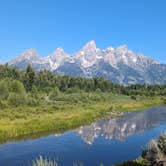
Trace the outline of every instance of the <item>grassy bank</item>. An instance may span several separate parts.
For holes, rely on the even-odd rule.
[[[161,97],[139,97],[138,95],[136,100],[131,98],[130,96],[122,95],[118,95],[107,93],[103,93],[101,92],[97,94],[96,92],[88,93],[82,93],[62,94],[55,100],[50,100],[46,97],[42,97],[42,99],[37,106],[19,106],[15,107],[9,106],[4,108],[0,110],[0,141],[3,142],[9,139],[18,137],[47,131],[48,132],[60,132],[78,127],[81,125],[88,124],[98,119],[108,117],[115,117],[120,116],[122,112],[129,111],[140,110],[151,106],[158,105],[162,103]]]

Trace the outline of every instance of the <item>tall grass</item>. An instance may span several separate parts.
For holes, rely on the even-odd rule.
[[[46,100],[43,96],[38,105],[32,106],[28,106],[24,105],[16,107],[10,106],[5,107],[7,108],[0,109],[0,141],[2,142],[7,140],[10,138],[16,138],[22,136],[43,132],[50,131],[57,132],[61,132],[66,130],[75,128],[85,124],[89,124],[97,119],[109,117],[110,118],[114,117],[121,116],[123,111],[128,111],[141,109],[161,103],[160,97],[150,98],[141,98],[141,97],[136,100],[132,100],[129,96],[119,95],[115,95],[108,93],[102,93],[98,94],[94,93],[75,93],[71,94],[60,94],[56,100]]]
[[[58,166],[58,162],[57,161],[42,157],[43,156],[39,156],[39,157],[32,161],[32,165],[30,166]],[[73,162],[72,166],[83,166],[83,163],[79,162]]]
[[[33,161],[32,162],[32,166],[58,166],[57,162],[53,160],[53,161],[49,159],[45,158],[41,157],[43,156],[38,156],[40,157],[38,158]]]

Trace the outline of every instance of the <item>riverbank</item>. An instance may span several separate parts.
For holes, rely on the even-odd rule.
[[[132,165],[139,166],[165,166],[166,160],[166,133],[164,133],[160,135],[159,138],[151,140],[150,142],[144,150],[143,149],[142,155],[141,157],[133,161],[129,161],[122,163],[124,164],[120,164],[117,166],[128,166]]]
[[[108,117],[109,118],[117,117],[122,116],[123,112],[130,111],[141,110],[153,106],[158,105],[163,103],[161,97],[149,97],[137,96],[137,99],[133,99],[129,96],[123,95],[118,95],[107,93],[98,93],[100,94],[92,93],[83,93],[81,94],[65,94],[65,98],[63,95],[63,100],[51,101],[46,98],[38,105],[33,107],[27,106],[10,107],[6,108],[0,110],[0,141],[3,142],[13,139],[24,137],[27,135],[45,132],[61,132],[78,127],[81,125],[89,124],[99,119]]]

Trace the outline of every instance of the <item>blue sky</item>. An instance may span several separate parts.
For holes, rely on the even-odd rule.
[[[158,60],[165,64],[166,62],[166,0],[0,0],[0,61],[6,61],[14,57],[25,49],[30,48],[36,48],[43,57],[53,52],[58,47],[63,47],[67,53],[73,53],[77,51],[86,43],[90,40],[95,40],[98,47],[103,48],[110,46],[117,47],[118,45],[125,44],[133,51],[141,52]]]

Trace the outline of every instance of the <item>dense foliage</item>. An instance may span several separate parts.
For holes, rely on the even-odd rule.
[[[113,83],[102,78],[86,78],[66,76],[61,76],[47,71],[35,72],[29,65],[26,71],[21,71],[17,69],[8,67],[8,65],[0,65],[0,141],[5,141],[9,138],[16,137],[28,134],[50,131],[55,131],[59,132],[80,126],[80,125],[92,123],[95,120],[105,117],[114,117],[121,116],[123,111],[131,111],[145,108],[163,103],[165,97],[160,95],[165,95],[165,85],[157,85],[153,86],[147,85],[134,85],[127,87]]]
[[[91,78],[73,77],[65,75],[58,75],[45,70],[44,71],[36,72],[30,67],[32,66],[28,66],[26,71],[25,72],[14,68],[9,68],[7,64],[5,65],[1,65],[0,68],[0,80],[6,79],[7,78],[10,80],[17,80],[21,82],[24,86],[27,92],[31,92],[42,91],[48,93],[54,91],[58,91],[70,93],[80,91],[80,90],[88,92],[94,92],[94,91],[98,92],[102,91],[103,92],[109,92],[117,94],[123,94],[132,96],[133,100],[135,97],[133,96],[140,95],[150,96],[161,95],[166,95],[166,85],[148,85],[142,84],[144,85],[136,84],[138,85],[125,86],[127,87],[117,84],[115,84],[109,81],[102,78]],[[3,97],[7,97],[7,90],[6,85],[1,85],[2,84],[1,82],[0,91],[3,96]]]

